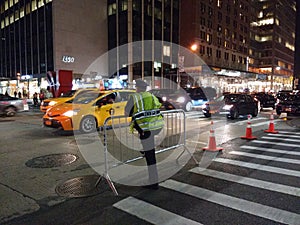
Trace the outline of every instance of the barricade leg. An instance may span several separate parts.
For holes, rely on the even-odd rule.
[[[100,176],[96,182],[95,187],[97,187],[102,180],[104,178],[115,195],[118,196],[118,193],[115,187],[108,174],[102,174],[104,175]]]
[[[177,163],[179,159],[181,157],[185,151],[189,152],[188,153],[194,161],[196,164],[200,164],[199,163],[192,153],[190,152],[188,148],[184,145],[184,149],[176,159]]]

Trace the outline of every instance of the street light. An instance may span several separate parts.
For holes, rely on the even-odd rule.
[[[193,44],[193,46],[192,44],[190,48],[192,51],[196,51],[198,49],[198,45],[196,44]]]

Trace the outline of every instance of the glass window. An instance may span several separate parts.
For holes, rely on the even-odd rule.
[[[112,15],[117,13],[116,12],[117,7],[116,3],[113,3],[109,5],[108,8],[108,15]]]

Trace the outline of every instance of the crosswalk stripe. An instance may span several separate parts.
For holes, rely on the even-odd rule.
[[[299,139],[284,138],[278,137],[263,136],[262,139],[273,140],[287,141],[294,142],[300,142],[299,137],[295,137]]]
[[[289,147],[299,147],[299,144],[294,144],[277,142],[273,142],[258,140],[253,140],[252,143],[268,144],[277,145]]]
[[[298,135],[300,135],[300,132],[296,132],[286,131],[280,131],[280,134],[283,134],[281,133],[285,134]],[[278,135],[279,135],[279,134],[278,133]]]
[[[177,191],[181,193],[185,194],[201,199],[217,204],[237,210],[274,221],[286,224],[293,225],[299,225],[300,215],[298,214],[283,210],[268,206],[246,200],[219,193],[195,186],[173,180],[168,180],[160,184],[160,186]]]
[[[253,146],[249,146],[243,145],[245,146],[240,146],[241,149],[246,149],[258,151],[262,151],[276,153],[285,154],[292,155],[296,155],[300,156],[300,152],[293,151],[279,150],[281,149],[266,148]]]
[[[206,176],[214,177],[215,178],[229,181],[247,185],[250,186],[264,189],[268,190],[282,193],[292,195],[299,197],[300,197],[300,188],[293,187],[285,185],[259,180],[257,179],[244,177],[219,171],[208,169],[203,169],[199,167],[196,167],[188,171],[198,174]]]
[[[275,167],[263,165],[252,163],[235,160],[228,159],[222,158],[215,158],[214,161],[217,162],[229,164],[247,168],[259,170],[266,171],[274,173],[282,174],[292,176],[300,177],[300,171],[298,171],[286,169]]]
[[[133,197],[127,197],[127,198],[120,201],[114,204],[113,206],[119,209],[138,217],[139,218],[147,221],[153,224],[170,225],[180,225],[185,224],[198,225],[202,225],[202,224],[187,218],[185,218],[176,214],[163,209],[143,201],[137,199]]]
[[[300,164],[300,160],[293,159],[289,159],[280,157],[269,156],[258,154],[251,153],[238,151],[230,151],[229,154],[232,154],[241,156],[245,156],[253,158],[263,159],[268,160],[282,162],[296,164]]]
[[[291,137],[289,138],[294,137],[296,138],[300,136],[289,134],[281,134],[281,130],[280,133],[274,134],[276,133],[272,134],[274,133],[268,133],[268,136],[272,136],[285,137]]]

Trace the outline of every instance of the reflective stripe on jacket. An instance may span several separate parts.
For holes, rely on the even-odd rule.
[[[164,125],[164,121],[159,109],[160,109],[161,105],[161,104],[157,98],[150,93],[148,92],[143,92],[139,93],[132,94],[134,105],[132,119],[132,125],[133,127],[135,122],[143,131],[149,131],[162,129]]]

